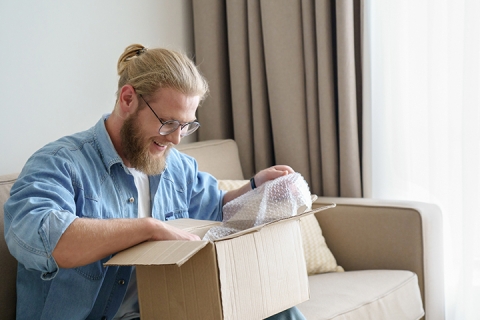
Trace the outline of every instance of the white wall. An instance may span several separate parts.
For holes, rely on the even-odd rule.
[[[53,0],[0,1],[0,174],[19,172],[30,155],[45,144],[62,136],[90,128],[103,114],[113,110],[117,82],[116,63],[125,47],[133,43],[140,43],[148,47],[166,47],[184,51],[191,56],[193,51],[193,30],[191,0],[73,0],[69,1]]]

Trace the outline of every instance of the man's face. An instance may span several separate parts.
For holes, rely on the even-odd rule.
[[[150,144],[155,141],[145,135],[144,130],[141,129],[141,125],[138,114],[139,110],[137,109],[135,113],[128,117],[124,123],[121,130],[121,136],[124,155],[130,162],[130,166],[148,175],[156,175],[161,173],[164,169],[166,164],[166,160],[171,144],[167,145],[164,152],[160,156],[156,156],[150,153]]]
[[[148,175],[156,175],[161,173],[165,167],[168,154],[171,147],[179,143],[181,139],[180,134],[180,128],[173,132],[167,135],[160,135],[159,131],[161,124],[153,113],[146,105],[142,106],[142,98],[138,99],[140,104],[136,111],[125,120],[120,132],[124,157],[128,160],[130,166]],[[172,120],[177,120],[183,123],[195,120],[195,113],[199,103],[199,97],[189,97],[173,89],[167,88],[163,88],[158,90],[151,96],[144,97],[155,112],[163,121]]]

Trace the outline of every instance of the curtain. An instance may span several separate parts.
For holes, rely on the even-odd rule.
[[[377,198],[406,199],[437,203],[442,209],[444,224],[446,319],[480,319],[480,207],[478,202],[480,192],[480,2],[475,0],[407,1],[366,1],[365,14],[368,18],[366,36],[369,40],[370,62],[371,94],[371,118],[364,120],[372,123],[370,165],[372,174],[370,190],[365,192]]]
[[[275,164],[288,164],[305,177],[313,193],[320,195],[362,197],[361,165],[362,117],[361,23],[361,1],[304,0],[194,0],[193,5],[195,53],[195,61],[209,82],[211,92],[198,111],[198,118],[202,125],[197,136],[199,140],[232,138],[238,143],[242,167],[246,177],[252,176],[255,172]]]

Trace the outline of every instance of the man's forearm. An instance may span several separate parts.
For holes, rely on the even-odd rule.
[[[179,229],[170,226],[158,220],[151,218],[129,219],[107,219],[109,220],[96,219],[78,218],[72,222],[61,237],[52,254],[55,260],[60,268],[71,268],[83,266],[130,247],[145,241],[152,240],[199,240],[199,237]]]
[[[98,219],[78,218],[72,222],[60,238],[52,254],[59,267],[64,268],[72,268],[88,264],[101,259],[107,256],[147,240],[151,237],[150,230],[151,223],[146,219],[114,219],[104,220]]]
[[[249,185],[248,183],[243,186],[237,189],[228,191],[224,196],[223,201],[223,205],[236,198],[251,190],[250,183]]]

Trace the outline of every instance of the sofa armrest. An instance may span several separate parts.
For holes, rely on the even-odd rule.
[[[327,243],[338,263],[346,270],[390,269],[409,270],[417,274],[426,312],[430,319],[444,319],[443,234],[442,214],[438,206],[426,203],[406,201],[390,201],[359,198],[341,198],[319,197],[313,207],[328,203],[337,203],[335,208],[319,212],[316,215]]]

